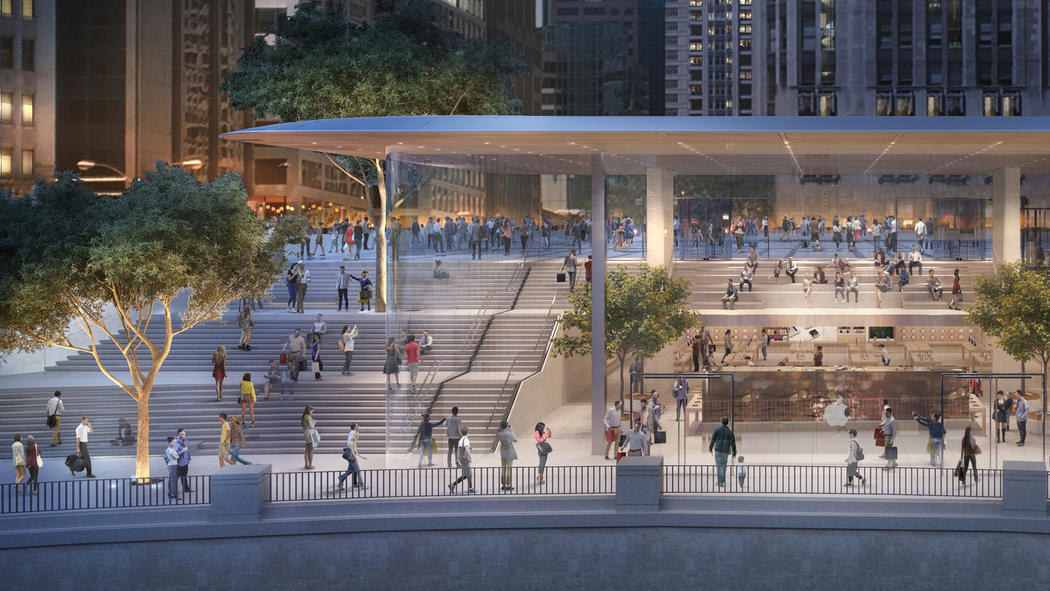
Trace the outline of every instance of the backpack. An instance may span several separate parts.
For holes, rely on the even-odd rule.
[[[457,460],[460,465],[464,465],[469,463],[469,459],[467,451],[467,446],[461,445],[457,447]]]
[[[864,459],[864,455],[863,450],[859,443],[856,443],[857,447],[856,446],[855,459],[859,462]]]

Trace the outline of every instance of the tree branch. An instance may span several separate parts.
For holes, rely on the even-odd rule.
[[[339,163],[329,154],[325,153],[326,158],[338,169],[344,173],[347,176],[356,182],[364,187],[368,186],[363,180],[358,178],[351,173],[343,166]]]

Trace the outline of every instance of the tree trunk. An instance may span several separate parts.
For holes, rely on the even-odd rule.
[[[137,401],[138,419],[136,446],[136,465],[135,478],[142,480],[149,481],[150,477],[149,423],[149,391],[141,392]]]
[[[386,234],[388,223],[388,215],[387,210],[388,198],[384,174],[380,174],[380,181],[378,185],[379,217],[376,227],[376,238],[375,242],[377,266],[377,298],[375,304],[376,312],[383,313],[387,312],[387,278],[388,274],[387,259],[387,243]]]
[[[622,404],[624,397],[624,358],[618,356],[619,366],[619,398]]]

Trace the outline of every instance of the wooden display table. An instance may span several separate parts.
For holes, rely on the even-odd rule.
[[[992,357],[993,347],[981,345],[967,350],[966,357],[974,366],[989,365],[992,363]]]
[[[690,430],[692,423],[702,424],[703,412],[703,397],[701,393],[692,395],[686,406],[686,423],[685,427],[687,434]]]
[[[877,367],[882,365],[881,353],[873,352],[870,347],[863,345],[849,345],[849,359],[851,367]]]
[[[911,364],[917,366],[935,366],[937,364],[933,356],[932,348],[927,343],[905,343],[905,349]]]

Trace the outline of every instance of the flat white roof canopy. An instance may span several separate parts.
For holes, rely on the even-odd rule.
[[[512,173],[589,173],[591,154],[605,154],[608,174],[642,174],[652,165],[682,174],[917,174],[940,175],[984,174],[1003,167],[1019,167],[1023,174],[1050,174],[1050,117],[548,117],[514,116],[430,116],[424,117],[352,118],[285,123],[241,130],[223,134],[228,139],[264,145],[377,158],[398,152],[407,161]]]

